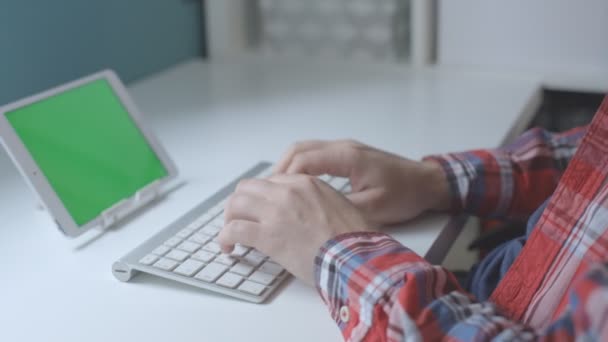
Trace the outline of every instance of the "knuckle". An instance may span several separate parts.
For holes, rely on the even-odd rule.
[[[296,154],[292,157],[292,165],[294,166],[302,164],[303,158],[302,154],[298,154],[300,153]]]
[[[234,209],[234,200],[235,194],[233,193],[227,200],[225,205],[224,212],[225,219],[228,223],[227,219],[228,220],[232,217],[232,213]]]
[[[237,220],[236,220],[229,222],[226,226],[227,230],[231,233],[237,233],[242,227],[242,222]]]
[[[294,155],[296,152],[296,146],[295,144],[291,144],[287,149],[284,154],[286,157],[290,157]]]
[[[302,141],[296,141],[289,147],[288,152],[290,154],[295,154],[299,151],[300,151],[302,147],[304,142]]]
[[[295,161],[299,159],[301,147],[301,143],[295,143],[290,146],[285,154],[285,158],[288,162],[288,166],[292,167],[293,166]]]
[[[240,181],[239,182],[234,190],[238,193],[250,188],[255,184],[256,180],[257,179],[244,179]]]
[[[348,148],[343,151],[345,157],[350,160],[355,160],[359,157],[360,153],[360,151],[354,148]]]
[[[352,139],[346,139],[341,141],[342,145],[343,145],[349,148],[354,148],[358,147],[362,145],[359,141]]]
[[[233,239],[233,237],[240,236],[239,232],[242,231],[242,222],[237,220],[233,220],[225,224],[224,229],[223,228],[221,232],[223,234],[218,235],[218,238],[223,235],[224,238],[229,241]]]
[[[293,195],[298,196],[300,192],[308,192],[312,189],[317,189],[320,185],[321,181],[319,181],[316,177],[303,174],[299,174],[292,186],[293,188]]]
[[[237,193],[244,190],[247,186],[248,184],[248,180],[246,179],[244,180],[239,181],[235,189],[235,193]]]
[[[292,170],[293,168],[294,172],[298,172],[302,170],[306,164],[306,158],[304,154],[298,153],[292,158]]]
[[[225,211],[226,217],[231,217],[231,216],[240,206],[241,208],[243,204],[246,200],[246,196],[241,193],[237,192],[236,192],[231,195],[227,201],[224,209]]]
[[[240,196],[239,192],[233,192],[235,193],[231,194],[226,203],[226,208],[232,208],[234,207],[236,202]]]
[[[243,193],[235,193],[234,195],[233,193],[232,200],[233,208],[236,209],[237,209],[241,207],[246,206],[247,202],[248,202],[249,196]]]
[[[351,159],[359,157],[362,152],[364,145],[360,143],[357,141],[350,139],[346,140],[343,140],[339,145],[340,153],[347,158]]]

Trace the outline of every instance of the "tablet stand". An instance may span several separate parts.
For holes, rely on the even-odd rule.
[[[101,221],[97,228],[98,229],[103,231],[109,228],[130,214],[147,205],[157,199],[160,195],[162,193],[160,180],[157,180],[141,190],[136,192],[134,196],[120,201],[113,206],[102,212],[100,216]]]

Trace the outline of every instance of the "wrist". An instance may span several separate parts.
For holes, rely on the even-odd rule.
[[[428,210],[437,211],[446,211],[450,208],[451,204],[450,188],[446,173],[440,163],[431,159],[427,159],[421,162],[425,169],[425,184],[427,184],[428,197],[429,201],[427,206]]]

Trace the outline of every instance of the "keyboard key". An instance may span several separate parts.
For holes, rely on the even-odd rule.
[[[195,231],[205,223],[197,222],[199,221],[195,220],[187,225],[185,229],[189,230],[193,232]]]
[[[236,257],[242,257],[248,252],[252,249],[251,248],[238,244],[237,244],[234,246],[234,250],[230,254]]]
[[[201,245],[194,242],[188,241],[183,241],[177,248],[184,251],[185,251],[189,253],[192,253],[199,249],[201,246]]]
[[[248,276],[253,272],[254,268],[254,267],[249,264],[245,262],[239,262],[231,268],[231,272],[242,275],[243,276]]]
[[[215,262],[217,262],[228,266],[232,266],[237,260],[233,257],[227,254],[223,254],[223,253],[216,257]]]
[[[265,286],[262,285],[257,283],[246,280],[246,281],[241,284],[238,289],[238,290],[258,296],[259,295],[265,290]]]
[[[253,257],[261,259],[265,259],[267,256],[261,252],[255,249],[251,249],[251,250],[248,255],[252,256]]]
[[[266,259],[265,255],[256,250],[252,250],[242,258],[244,260],[248,263],[255,267],[256,267],[260,264]]]
[[[165,245],[170,247],[174,247],[178,245],[182,240],[180,238],[176,237],[173,237],[164,242]]]
[[[349,179],[348,178],[338,177],[334,177],[329,183],[334,189],[340,191],[349,181]]]
[[[170,259],[164,258],[162,258],[156,262],[153,266],[157,268],[159,268],[166,271],[169,271],[176,267],[178,263],[175,261]]]
[[[165,256],[167,258],[173,259],[181,262],[185,260],[189,255],[189,254],[183,251],[178,250],[174,249]]]
[[[153,254],[149,254],[139,260],[139,263],[146,265],[150,265],[154,263],[157,259],[158,261],[158,256]]]
[[[208,213],[205,213],[198,218],[192,223],[194,225],[194,229],[198,229],[199,228],[208,222],[214,217]]]
[[[218,234],[221,229],[221,227],[214,226],[210,225],[208,225],[204,227],[199,231],[205,234],[210,236],[214,236]]]
[[[213,216],[214,217],[223,212],[224,205],[221,205],[219,204],[213,207],[208,210],[209,215]]]
[[[225,224],[224,217],[223,215],[220,215],[210,222],[209,225],[217,227],[221,229],[224,225]]]
[[[194,230],[187,227],[183,229],[175,235],[175,236],[179,238],[184,239],[191,235],[192,234]]]
[[[270,261],[266,261],[258,270],[268,274],[276,276],[277,275],[281,274],[284,269],[281,266],[274,262]]]
[[[160,256],[161,256],[168,252],[170,249],[169,247],[162,245],[152,251],[152,253],[157,255]]]
[[[243,278],[242,276],[228,272],[227,272],[216,282],[219,286],[220,285],[230,288],[234,288],[242,282]]]
[[[204,263],[201,262],[193,259],[188,259],[173,271],[173,272],[186,276],[190,277],[197,272],[203,267]]]
[[[214,258],[215,254],[204,250],[199,250],[199,251],[192,255],[192,257],[199,260],[204,262],[208,262],[212,260]]]
[[[201,245],[205,244],[206,243],[211,240],[211,236],[201,233],[197,233],[193,235],[188,239],[190,240]]]
[[[331,180],[332,178],[333,177],[327,174],[323,174],[323,175],[318,176],[319,179],[327,183],[329,183]]]
[[[255,271],[249,278],[249,280],[266,285],[270,285],[274,280],[277,277],[260,271]]]
[[[213,241],[211,241],[204,246],[203,249],[212,253],[217,254],[220,252],[221,252],[221,248],[219,244],[217,242]]]
[[[199,221],[199,219],[197,219],[187,225],[186,228],[194,232],[206,223],[206,222]]]
[[[215,263],[210,263],[201,270],[195,277],[196,278],[208,282],[213,282],[221,275],[227,270],[227,266],[221,264]]]

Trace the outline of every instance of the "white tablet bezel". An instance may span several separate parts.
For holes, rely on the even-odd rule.
[[[105,228],[113,224],[144,205],[155,197],[168,183],[177,177],[177,168],[153,133],[144,123],[143,117],[131,99],[125,87],[115,73],[110,70],[106,70],[7,105],[0,108],[0,139],[14,162],[34,192],[38,195],[41,202],[54,219],[60,230],[70,237],[75,237],[95,227]],[[73,219],[52,187],[11,125],[6,117],[7,113],[66,91],[103,78],[108,82],[138,128],[167,171],[168,175],[144,187],[133,196],[120,201],[90,221],[80,226]]]

